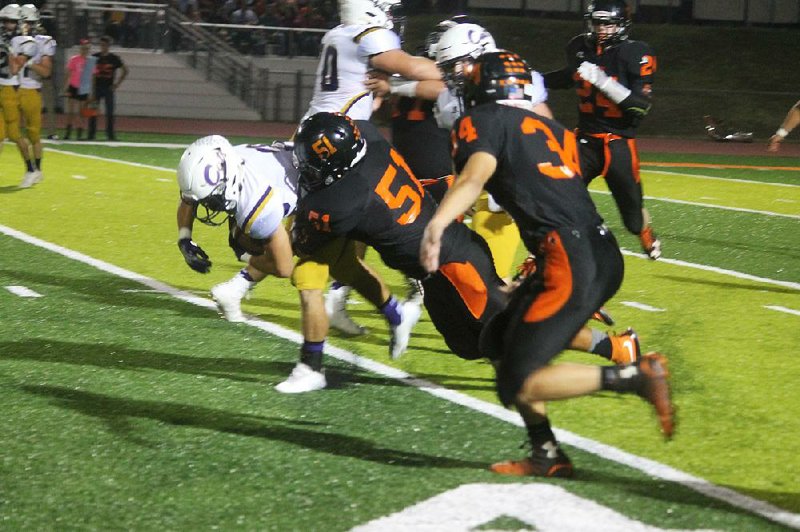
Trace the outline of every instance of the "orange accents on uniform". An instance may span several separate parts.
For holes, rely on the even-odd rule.
[[[562,164],[556,168],[551,162],[541,163],[537,165],[539,171],[543,174],[554,179],[568,179],[580,174],[580,167],[578,159],[578,151],[575,135],[571,132],[565,129],[563,145],[559,143],[550,127],[540,120],[527,116],[522,122],[520,127],[523,134],[530,135],[540,131],[547,137],[547,147],[560,159]]]
[[[458,138],[464,140],[469,143],[477,140],[478,136],[477,131],[473,124],[471,116],[468,116],[461,120],[458,130]]]
[[[421,198],[425,195],[422,186],[416,179],[404,160],[401,155],[392,148],[390,153],[395,165],[389,165],[375,189],[376,193],[386,204],[391,209],[397,209],[403,206],[407,199],[411,200],[412,204],[396,221],[401,225],[412,223],[417,219],[421,209]],[[416,191],[410,186],[405,184],[401,186],[396,193],[391,192],[390,188],[398,172],[398,167],[403,168],[418,190]]]
[[[631,154],[632,160],[632,170],[634,178],[636,183],[640,183],[640,166],[638,152],[636,145],[635,139],[627,139],[628,147]]]
[[[611,154],[609,144],[609,139],[607,134],[604,138],[603,151],[604,160],[605,162],[603,168],[600,173],[605,177],[607,174],[610,167],[611,159]]]
[[[407,113],[406,117],[408,121],[424,121],[426,117],[426,113],[421,109],[425,102],[424,100],[417,98],[415,101],[414,105]]]
[[[474,318],[478,319],[482,316],[487,304],[488,298],[488,290],[479,273],[471,263],[457,263],[453,262],[442,265],[439,270],[451,283],[456,289],[465,304]]]
[[[641,58],[640,76],[644,77],[653,75],[657,69],[657,61],[655,57],[650,55],[646,55]]]
[[[572,295],[572,278],[571,267],[567,253],[557,232],[551,231],[545,238],[543,249],[545,257],[544,274],[544,289],[528,309],[524,317],[524,321],[529,323],[542,321],[555,315],[566,303]]]

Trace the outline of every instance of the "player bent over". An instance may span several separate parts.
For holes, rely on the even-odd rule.
[[[446,228],[471,206],[485,188],[515,220],[527,249],[537,257],[537,268],[511,296],[508,306],[491,320],[481,335],[481,354],[498,360],[496,381],[499,398],[505,406],[515,405],[525,420],[532,446],[531,455],[522,460],[497,463],[491,468],[498,473],[518,475],[571,473],[571,463],[557,444],[542,409],[543,402],[577,397],[603,390],[637,394],[655,407],[664,436],[672,437],[674,426],[666,360],[661,354],[649,353],[631,365],[603,367],[573,364],[550,365],[553,358],[568,346],[576,331],[618,290],[623,278],[623,259],[613,234],[604,225],[580,177],[575,136],[558,123],[528,110],[526,105],[518,105],[524,99],[524,86],[531,82],[528,65],[512,52],[493,52],[480,57],[465,83],[464,104],[466,111],[454,128],[454,163],[458,176],[426,228],[421,247],[422,264],[429,273],[439,270]]]
[[[292,152],[280,143],[273,146],[251,145],[232,146],[224,137],[213,135],[194,142],[184,153],[178,166],[178,182],[182,194],[177,213],[179,233],[178,246],[190,268],[206,274],[212,265],[206,253],[192,239],[193,218],[210,225],[221,225],[231,216],[235,221],[233,240],[239,245],[246,247],[251,255],[246,266],[230,280],[212,287],[211,294],[225,318],[232,322],[245,321],[240,302],[254,286],[268,275],[287,278],[295,272],[294,261],[288,233],[284,226],[284,219],[295,211],[297,197],[297,173],[292,163]],[[321,358],[328,329],[328,323],[321,300],[321,288],[316,295],[308,287],[298,285],[301,299],[304,342],[301,348],[301,363],[289,379],[278,385],[277,390],[289,394],[323,389],[327,383],[320,364],[302,362]],[[399,304],[386,287],[356,256],[351,246],[348,253],[338,253],[332,267],[335,276],[347,264],[346,278],[369,301],[379,307],[396,309]],[[398,327],[397,312],[384,313],[392,328],[394,344],[407,345],[411,327]],[[319,305],[309,304],[317,294]]]

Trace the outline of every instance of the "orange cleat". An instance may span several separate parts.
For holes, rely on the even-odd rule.
[[[653,231],[651,226],[646,226],[639,235],[641,245],[643,250],[648,257],[653,260],[656,260],[661,257],[661,241],[658,239]]]
[[[669,374],[667,366],[667,359],[659,353],[652,352],[645,354],[637,364],[643,378],[641,386],[637,393],[654,407],[659,420],[662,432],[666,439],[672,439],[675,425],[674,414],[674,408],[671,402],[671,394],[668,382]]]
[[[608,335],[612,345],[612,351],[611,360],[618,365],[626,365],[636,363],[641,357],[640,346],[638,336],[632,328],[628,328],[625,332],[619,335]]]
[[[495,463],[490,466],[491,471],[502,475],[515,476],[534,476],[556,478],[568,478],[573,476],[573,466],[570,460],[557,444],[549,442],[539,450],[534,450],[530,456],[520,460],[513,460]]]

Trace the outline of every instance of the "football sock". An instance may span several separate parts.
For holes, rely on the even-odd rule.
[[[315,371],[321,371],[322,367],[322,360],[325,341],[318,342],[304,341],[301,347],[300,361],[310,367]]]
[[[643,376],[639,369],[637,364],[633,366],[605,366],[601,367],[601,389],[621,393],[633,393],[638,392],[642,385],[643,380]]]
[[[41,170],[41,158],[37,158],[36,160],[35,158],[35,165],[37,169]]]
[[[526,425],[526,427],[530,441],[534,449],[540,449],[545,443],[550,442],[556,443],[556,438],[552,431],[549,419],[545,418],[543,422],[538,423],[534,425]]]
[[[249,282],[251,283],[255,283],[254,279],[251,276],[247,270],[247,268],[242,268],[239,273],[239,275]]]
[[[26,168],[28,172],[34,172],[35,170],[34,166],[33,165],[33,161],[31,160],[25,160],[25,162]]]
[[[389,298],[380,308],[381,313],[383,314],[390,325],[395,326],[399,325],[402,321],[402,317],[400,313],[399,304],[398,300],[394,296],[390,296]]]
[[[589,351],[594,354],[596,354],[606,359],[610,360],[612,356],[612,343],[607,333],[594,329],[592,331],[592,339]]]
[[[332,290],[336,290],[340,288],[345,285],[337,281],[334,281],[331,285],[330,289]]]

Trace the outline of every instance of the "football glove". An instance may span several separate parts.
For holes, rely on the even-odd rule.
[[[608,76],[598,65],[585,61],[577,69],[578,74],[586,81],[595,86],[607,96],[612,101],[618,104],[624,100],[631,94],[630,90],[617,81]]]
[[[207,273],[211,270],[212,263],[209,259],[207,254],[194,241],[189,238],[183,238],[178,241],[178,246],[188,266],[199,273]]]

